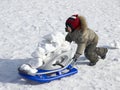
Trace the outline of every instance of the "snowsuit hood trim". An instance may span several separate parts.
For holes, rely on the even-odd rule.
[[[80,24],[81,22],[80,26],[82,31],[88,30],[86,29],[88,28],[87,23],[85,17],[81,16],[78,16],[80,20]]]

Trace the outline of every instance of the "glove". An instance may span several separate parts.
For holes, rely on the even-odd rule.
[[[77,60],[81,54],[77,54],[77,52],[72,59]]]
[[[71,65],[75,66],[74,65],[76,64],[77,60],[81,54],[75,54],[73,58],[72,57],[73,61]]]
[[[77,54],[77,52],[72,59],[74,60],[75,63],[81,54]]]

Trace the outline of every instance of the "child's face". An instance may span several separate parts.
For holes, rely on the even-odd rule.
[[[72,32],[72,30],[68,25],[67,28],[68,32]]]

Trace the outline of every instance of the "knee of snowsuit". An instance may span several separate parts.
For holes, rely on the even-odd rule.
[[[98,61],[98,59],[99,59],[97,54],[96,51],[96,45],[98,44],[94,43],[96,44],[92,44],[88,46],[87,46],[84,53],[85,53],[86,58],[90,60],[90,62],[94,63]]]
[[[97,44],[96,43],[92,44],[86,47],[85,52],[84,51],[86,58],[90,60],[90,62],[94,63],[98,61],[99,60],[98,56],[102,57],[103,56],[106,54],[106,48],[96,47]]]

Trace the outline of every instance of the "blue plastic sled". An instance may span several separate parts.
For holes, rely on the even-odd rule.
[[[38,82],[42,83],[46,83],[54,80],[58,80],[58,79],[72,75],[78,72],[79,71],[75,68],[73,68],[70,64],[67,68],[59,71],[59,69],[57,72],[46,74],[39,74],[41,75],[37,74],[34,76],[26,74],[19,72],[20,75],[24,78],[29,80]],[[37,73],[41,73],[53,71],[51,70],[45,70],[39,69]]]

